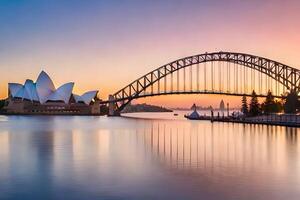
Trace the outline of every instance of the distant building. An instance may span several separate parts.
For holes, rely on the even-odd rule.
[[[89,91],[81,95],[72,94],[74,83],[72,82],[64,84],[56,89],[52,81],[46,72],[42,71],[39,75],[36,82],[28,79],[25,81],[24,85],[17,83],[8,83],[8,97],[6,101],[6,105],[3,109],[5,113],[10,114],[60,114],[64,115],[69,114],[77,114],[81,115],[100,114],[100,108],[99,101],[97,101],[97,90],[93,91]]]
[[[226,110],[225,109],[225,105],[223,100],[221,100],[219,109],[222,111]]]
[[[197,107],[195,103],[194,103],[191,108],[191,110],[195,111],[196,109],[197,111]]]

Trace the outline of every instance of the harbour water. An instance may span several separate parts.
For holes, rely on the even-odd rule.
[[[207,121],[189,121],[183,118],[183,112],[178,112],[178,117],[171,113],[152,113],[127,114],[131,118],[119,117],[55,116],[0,116],[0,199],[126,199],[130,200],[157,199],[251,199],[293,200],[299,199],[300,193],[300,141],[298,137],[299,129],[275,126],[222,123],[211,123]]]

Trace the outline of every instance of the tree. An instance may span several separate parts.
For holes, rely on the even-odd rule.
[[[247,97],[244,95],[243,94],[242,101],[242,106],[241,111],[244,115],[248,115],[248,110]]]
[[[257,96],[256,92],[253,90],[251,97],[250,105],[249,114],[252,116],[256,116],[260,114],[260,107]]]
[[[266,115],[267,114],[274,112],[274,108],[275,104],[274,96],[273,96],[271,91],[269,90],[267,94],[266,98],[262,105],[262,109]]]
[[[282,106],[281,102],[275,100],[275,99],[271,91],[269,90],[265,100],[262,105],[262,110],[263,110],[265,114],[274,113],[276,113],[282,111]]]
[[[287,113],[296,113],[297,109],[298,107],[299,109],[299,104],[300,104],[298,99],[298,95],[296,91],[295,90],[291,90],[287,95],[285,99],[284,108],[284,112]]]
[[[283,110],[283,105],[282,101],[275,100],[274,111],[274,112],[279,113],[277,112],[282,112]]]
[[[5,100],[0,100],[0,111],[5,105]]]

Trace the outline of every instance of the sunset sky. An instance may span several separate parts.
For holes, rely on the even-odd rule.
[[[202,1],[180,0],[116,0],[112,1],[90,0],[48,0],[0,0],[0,98],[5,98],[7,94],[7,82],[18,82],[22,83],[28,78],[35,80],[41,70],[45,70],[54,80],[56,87],[71,80],[75,82],[75,92],[79,94],[87,90],[99,89],[101,98],[106,99],[109,93],[113,93],[135,79],[160,66],[179,58],[195,54],[214,51],[232,51],[248,53],[270,58],[281,62],[296,68],[300,68],[300,1],[266,0],[254,0],[250,1],[234,0],[223,1],[211,0]],[[199,101],[202,105],[217,104],[222,97],[229,101],[229,97],[190,95],[175,97],[170,96],[154,98],[146,100],[153,103],[171,106],[188,106],[194,101]],[[234,101],[240,102],[240,98]]]

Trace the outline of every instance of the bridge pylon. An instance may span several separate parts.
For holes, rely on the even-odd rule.
[[[117,108],[117,107],[114,96],[113,95],[109,95],[108,100],[109,100],[108,107],[109,109],[108,116],[120,116],[120,112],[118,112],[116,108]]]

